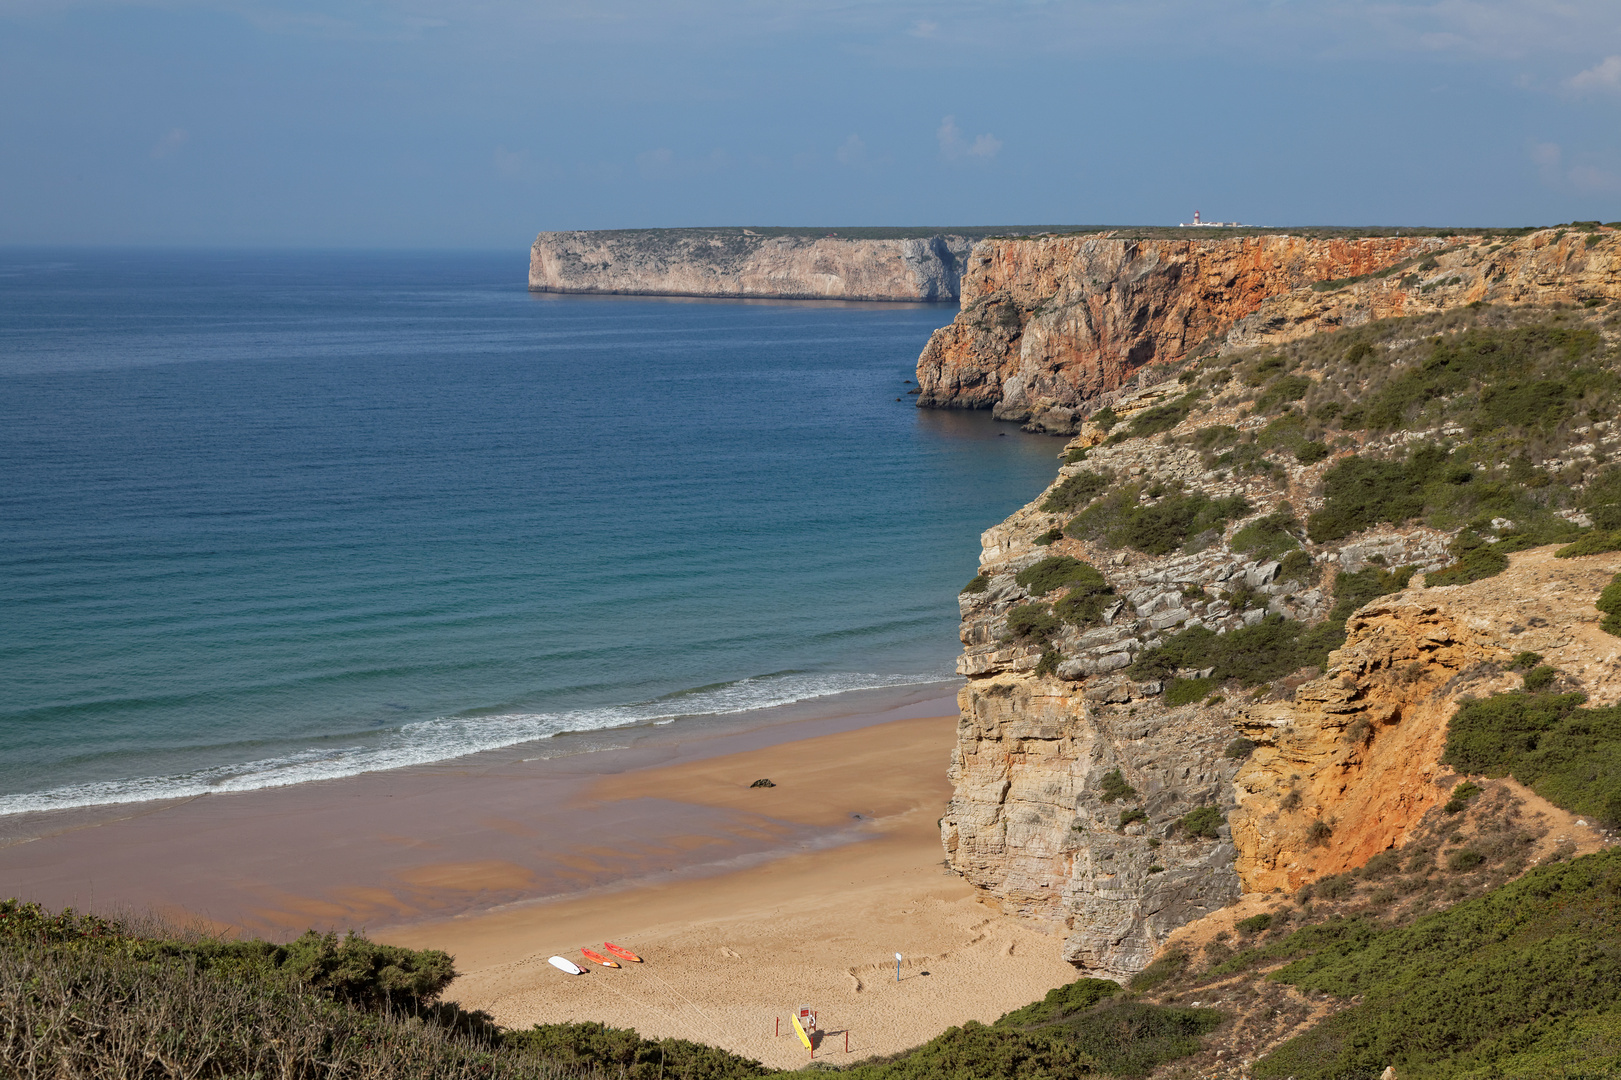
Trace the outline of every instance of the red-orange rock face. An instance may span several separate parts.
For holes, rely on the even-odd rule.
[[[1033,429],[1072,435],[1092,400],[1122,387],[1138,370],[1152,363],[1176,363],[1207,342],[1228,349],[1277,343],[1378,318],[1427,312],[1480,300],[1517,303],[1621,298],[1621,243],[1616,232],[1588,235],[1545,230],[1504,243],[1481,237],[1319,239],[1281,235],[1203,240],[1126,240],[1097,235],[983,241],[973,249],[962,283],[962,311],[951,325],[935,332],[916,365],[921,408],[990,408],[1002,419],[1024,421]],[[1398,268],[1401,272],[1327,289],[1322,284]]]
[[[1152,362],[1176,362],[1211,336],[1221,334],[1267,299],[1321,281],[1371,273],[1444,244],[1435,238],[1310,239],[1286,235],[1213,240],[1127,240],[1093,236],[984,241],[973,250],[962,284],[962,311],[952,325],[935,332],[917,365],[921,407],[993,408],[1002,419],[1032,420],[1052,431],[1075,431],[1072,409],[1093,397],[1120,387],[1136,370]]]

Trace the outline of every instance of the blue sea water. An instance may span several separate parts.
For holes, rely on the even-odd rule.
[[[0,250],[0,813],[269,786],[442,759],[555,734],[751,708],[848,690],[949,678],[956,649],[956,591],[975,571],[979,532],[1030,499],[1052,476],[1059,443],[977,415],[917,411],[905,390],[920,348],[955,312],[943,305],[763,303],[529,295],[523,254],[194,253]]]

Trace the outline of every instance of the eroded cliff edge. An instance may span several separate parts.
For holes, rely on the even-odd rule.
[[[1551,229],[1511,238],[1484,236],[1332,238],[1274,235],[1205,239],[1132,239],[1110,234],[986,239],[975,246],[962,275],[961,312],[952,324],[936,332],[916,364],[920,407],[992,409],[999,418],[1024,422],[1032,430],[1074,435],[1088,412],[1151,365],[1169,365],[1227,349],[1280,344],[1319,332],[1395,316],[1423,314],[1478,301],[1496,303],[1580,302],[1621,297],[1621,264],[1613,244],[1589,245],[1590,232]]]
[[[763,233],[741,228],[541,232],[531,249],[529,289],[538,292],[662,295],[728,298],[824,299],[875,301],[957,301],[961,272],[973,242],[965,236],[946,234],[892,238],[859,238]]]
[[[1064,448],[1053,485],[984,537],[979,573],[960,596],[963,688],[958,743],[950,768],[956,793],[940,825],[950,865],[1005,911],[1060,929],[1065,957],[1091,973],[1124,979],[1145,966],[1174,931],[1249,894],[1292,889],[1402,844],[1459,779],[1440,763],[1448,719],[1461,699],[1518,686],[1512,656],[1540,652],[1597,703],[1621,696],[1621,641],[1598,633],[1595,600],[1621,554],[1554,560],[1556,544],[1621,526],[1620,311],[1598,295],[1562,300],[1603,282],[1621,237],[1605,229],[1576,237],[1530,236],[1527,251],[1578,253],[1516,303],[1456,307],[1300,334],[1275,352],[1231,338],[1148,387],[1122,387]]]

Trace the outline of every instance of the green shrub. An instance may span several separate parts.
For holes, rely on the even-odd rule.
[[[1464,774],[1509,775],[1561,808],[1613,825],[1621,824],[1621,706],[1583,708],[1583,694],[1540,694],[1521,691],[1462,703],[1449,723],[1444,762]]]
[[[1207,452],[1215,448],[1232,445],[1239,441],[1240,435],[1235,427],[1228,425],[1213,425],[1196,430],[1188,441],[1199,452]]]
[[[1599,598],[1595,603],[1595,607],[1605,616],[1600,623],[1600,628],[1606,632],[1621,637],[1621,574],[1617,574],[1602,591]]]
[[[1540,665],[1543,659],[1542,654],[1528,651],[1523,651],[1515,654],[1510,663],[1510,669],[1523,671],[1532,669]]]
[[[1331,837],[1333,831],[1331,826],[1320,818],[1308,824],[1306,835],[1308,846],[1313,847],[1324,846]]]
[[[1278,581],[1305,580],[1313,569],[1312,559],[1304,551],[1297,549],[1285,554],[1281,560]]]
[[[1501,545],[1488,544],[1472,533],[1462,533],[1449,545],[1455,561],[1444,568],[1426,574],[1425,586],[1434,587],[1460,585],[1497,575],[1509,566],[1509,560]]]
[[[1130,990],[1141,993],[1151,990],[1186,968],[1189,958],[1186,953],[1178,949],[1173,949],[1156,958],[1152,963],[1126,982]]]
[[[1052,528],[1041,534],[1036,537],[1033,542],[1037,546],[1048,546],[1063,537],[1063,533],[1061,528]]]
[[[960,592],[964,594],[977,594],[986,592],[990,582],[990,576],[982,571],[969,581]]]
[[[1581,505],[1591,518],[1597,530],[1621,531],[1621,466],[1610,466],[1590,482],[1582,494]]]
[[[1417,568],[1408,566],[1389,571],[1376,566],[1369,566],[1354,573],[1336,572],[1333,590],[1335,605],[1328,618],[1330,624],[1341,628],[1356,610],[1378,597],[1401,591],[1406,588]]]
[[[1615,1045],[1614,987],[1621,984],[1621,923],[1614,918],[1615,897],[1621,894],[1621,850],[1614,849],[1534,870],[1517,881],[1405,927],[1371,928],[1298,958],[1273,977],[1300,989],[1360,1000],[1274,1050],[1252,1068],[1259,1080],[1337,1080],[1342,1077],[1377,1077],[1389,1065],[1402,1077],[1521,1078],[1604,1074],[1620,1063]],[[1609,1032],[1609,1038],[1574,1037],[1580,1031]]]
[[[1413,477],[1403,463],[1353,456],[1341,461],[1328,470],[1323,479],[1325,502],[1324,508],[1310,516],[1307,533],[1314,542],[1323,543],[1338,540],[1382,522],[1398,522],[1419,516],[1423,512],[1422,479]]]
[[[1197,678],[1191,679],[1175,678],[1168,683],[1164,692],[1166,704],[1174,707],[1202,701],[1219,686],[1218,680],[1211,678]]]
[[[1161,555],[1174,551],[1193,536],[1218,527],[1225,522],[1248,512],[1248,505],[1241,496],[1212,500],[1203,494],[1168,495],[1149,505],[1138,505],[1139,485],[1127,485],[1099,499],[1065,526],[1065,534],[1076,539],[1104,539],[1114,547],[1129,546],[1150,554]]]
[[[1120,769],[1116,768],[1105,773],[1100,780],[1099,790],[1101,801],[1107,804],[1120,800],[1134,798],[1138,792],[1125,781]]]
[[[1094,569],[1091,575],[1078,576],[1070,581],[1068,592],[1054,604],[1053,612],[1063,622],[1084,628],[1097,625],[1102,622],[1104,610],[1114,597],[1114,590]]]
[[[1009,613],[1007,619],[1007,630],[1010,638],[1044,644],[1062,629],[1060,621],[1050,613],[1045,604],[1037,603],[1026,603],[1014,607]]]
[[[1301,400],[1314,385],[1313,380],[1302,376],[1282,376],[1273,381],[1254,402],[1253,408],[1258,413],[1266,414],[1274,412],[1290,403]]]
[[[709,1080],[741,1080],[770,1074],[759,1063],[708,1045],[672,1038],[657,1040],[643,1039],[635,1030],[614,1028],[595,1022],[536,1025],[529,1029],[509,1033],[507,1043],[564,1066],[602,1071],[627,1080],[656,1080],[661,1076],[687,1076]]]
[[[1481,790],[1478,786],[1471,782],[1466,781],[1456,786],[1448,801],[1443,807],[1444,812],[1451,814],[1456,814],[1463,811],[1471,800],[1480,794]]]
[[[1386,849],[1374,854],[1357,872],[1366,879],[1375,880],[1387,877],[1399,871],[1401,862],[1401,854],[1393,849]]]
[[[1313,894],[1316,898],[1332,901],[1346,899],[1355,891],[1356,884],[1351,874],[1338,874],[1324,877],[1313,883]]]
[[[1105,579],[1094,567],[1084,561],[1068,556],[1057,555],[1047,557],[1019,571],[1014,577],[1015,583],[1028,590],[1032,596],[1042,596],[1054,589],[1073,584],[1091,587],[1107,587]]]
[[[1269,913],[1264,912],[1238,921],[1235,925],[1238,930],[1246,934],[1262,932],[1269,928],[1273,921],[1273,916]]]
[[[1093,424],[1097,425],[1102,432],[1107,433],[1120,421],[1118,415],[1110,405],[1106,405],[1101,409],[1091,414],[1089,419]]]
[[[1138,821],[1146,822],[1148,817],[1145,811],[1139,808],[1129,808],[1119,813],[1118,828],[1123,829],[1128,825]]]
[[[1547,690],[1551,686],[1558,676],[1558,670],[1549,665],[1540,665],[1525,673],[1523,677],[1523,685],[1525,690],[1531,692],[1538,692]]]
[[[1554,555],[1559,558],[1567,558],[1621,551],[1621,530],[1609,531],[1594,529],[1583,534],[1580,539],[1557,550]]]
[[[1072,447],[1066,451],[1063,460],[1063,464],[1075,464],[1084,461],[1088,453],[1088,447]]]
[[[1213,669],[1211,678],[1217,683],[1236,679],[1244,686],[1254,686],[1286,676],[1304,665],[1325,662],[1328,650],[1343,641],[1343,628],[1337,631],[1328,623],[1307,630],[1301,623],[1270,614],[1254,626],[1237,628],[1221,636],[1203,625],[1182,631],[1155,648],[1141,652],[1128,670],[1132,677],[1141,680],[1170,679],[1178,669]]]
[[[1219,839],[1219,829],[1225,822],[1225,818],[1215,806],[1202,806],[1190,812],[1179,820],[1178,826],[1191,838]]]
[[[1297,461],[1304,465],[1312,465],[1330,456],[1332,451],[1325,443],[1318,441],[1307,441],[1295,449],[1295,456]]]
[[[1133,416],[1128,425],[1129,434],[1134,437],[1147,436],[1170,430],[1182,422],[1188,415],[1200,394],[1196,391],[1184,395],[1176,401],[1144,410]]]
[[[1471,870],[1479,866],[1486,861],[1486,857],[1481,853],[1471,848],[1459,848],[1447,854],[1447,869],[1456,872],[1461,872]]]
[[[1068,1014],[1092,1008],[1100,1002],[1121,993],[1121,986],[1111,980],[1082,978],[1048,992],[1042,1000],[1006,1013],[993,1026],[1015,1028],[1045,1024],[1062,1018]]]
[[[1234,760],[1246,758],[1251,754],[1257,745],[1254,741],[1244,737],[1237,737],[1230,742],[1225,749],[1224,757]]]
[[[1300,523],[1286,503],[1276,511],[1252,521],[1236,531],[1229,545],[1235,551],[1253,553],[1257,559],[1271,559],[1300,546],[1294,533],[1300,529]]]
[[[1043,512],[1061,513],[1086,505],[1109,487],[1110,479],[1092,471],[1082,470],[1068,476],[1050,492],[1041,505]]]

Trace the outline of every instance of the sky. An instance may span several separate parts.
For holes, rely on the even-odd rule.
[[[1621,219],[1621,0],[684,0],[0,0],[0,244],[466,248],[524,247],[539,230],[709,225],[1175,224],[1192,216],[1257,224],[1500,226]]]

